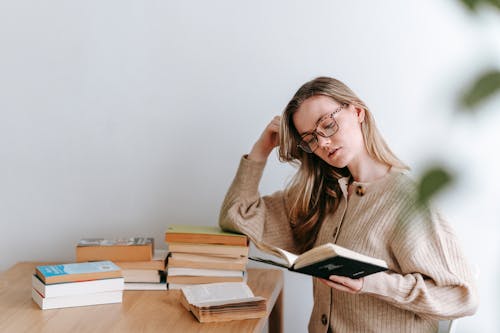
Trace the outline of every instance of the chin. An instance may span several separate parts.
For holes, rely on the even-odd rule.
[[[320,156],[321,159],[328,164],[333,167],[341,169],[347,167],[348,163],[340,159],[337,158],[333,159],[327,157],[329,156]]]

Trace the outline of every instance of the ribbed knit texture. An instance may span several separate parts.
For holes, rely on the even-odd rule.
[[[313,278],[314,305],[309,324],[309,331],[326,333],[329,327],[334,333],[373,332],[437,332],[438,319],[449,319],[473,314],[477,307],[477,295],[472,275],[450,226],[438,215],[415,204],[415,185],[406,175],[393,169],[384,178],[371,183],[353,183],[353,187],[362,186],[364,190],[363,197],[354,193],[347,197],[347,179],[339,179],[344,195],[337,209],[323,221],[315,245],[331,242],[364,254],[385,260],[390,270],[365,277],[362,290],[354,295],[334,290]],[[257,190],[265,164],[249,160],[243,157],[233,182],[229,189],[221,209],[219,223],[222,228],[245,233],[255,242],[261,242],[297,253],[297,249],[288,217],[288,209],[282,190],[262,198]]]

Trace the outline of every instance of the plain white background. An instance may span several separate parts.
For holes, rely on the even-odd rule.
[[[169,222],[216,225],[219,207],[242,154],[246,153],[269,120],[281,111],[301,83],[323,74],[344,80],[369,105],[384,136],[396,153],[411,166],[416,177],[428,165],[437,162],[447,165],[457,175],[457,182],[436,199],[456,230],[466,254],[480,272],[479,283],[482,304],[476,316],[459,320],[457,332],[495,332],[499,326],[500,221],[498,177],[499,98],[489,101],[476,116],[457,113],[456,98],[477,72],[500,63],[499,14],[481,11],[479,16],[470,15],[457,1],[319,1],[78,1],[0,1],[0,220],[3,239],[0,243],[0,271],[22,260],[72,261],[76,240],[85,237],[107,237],[154,236],[159,247],[165,247],[162,236]],[[285,332],[305,332],[312,304],[310,278],[286,273],[285,290]],[[289,166],[280,164],[273,153],[261,183],[262,195],[282,188],[294,170]]]

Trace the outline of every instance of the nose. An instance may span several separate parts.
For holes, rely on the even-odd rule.
[[[321,148],[329,147],[331,141],[329,137],[323,137],[319,135],[317,136],[318,144]]]

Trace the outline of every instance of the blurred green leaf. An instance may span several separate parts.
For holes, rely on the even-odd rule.
[[[453,182],[454,178],[446,169],[438,166],[428,169],[422,176],[418,185],[418,200],[420,204],[424,204],[428,203],[431,198],[440,191],[448,185]]]
[[[471,11],[475,11],[479,5],[484,4],[488,4],[493,7],[495,7],[500,10],[500,0],[460,0],[461,3]]]
[[[472,109],[489,97],[493,96],[495,93],[500,92],[500,71],[496,70],[491,70],[481,75],[476,81],[468,90],[464,95],[461,100],[461,104],[468,109]]]

